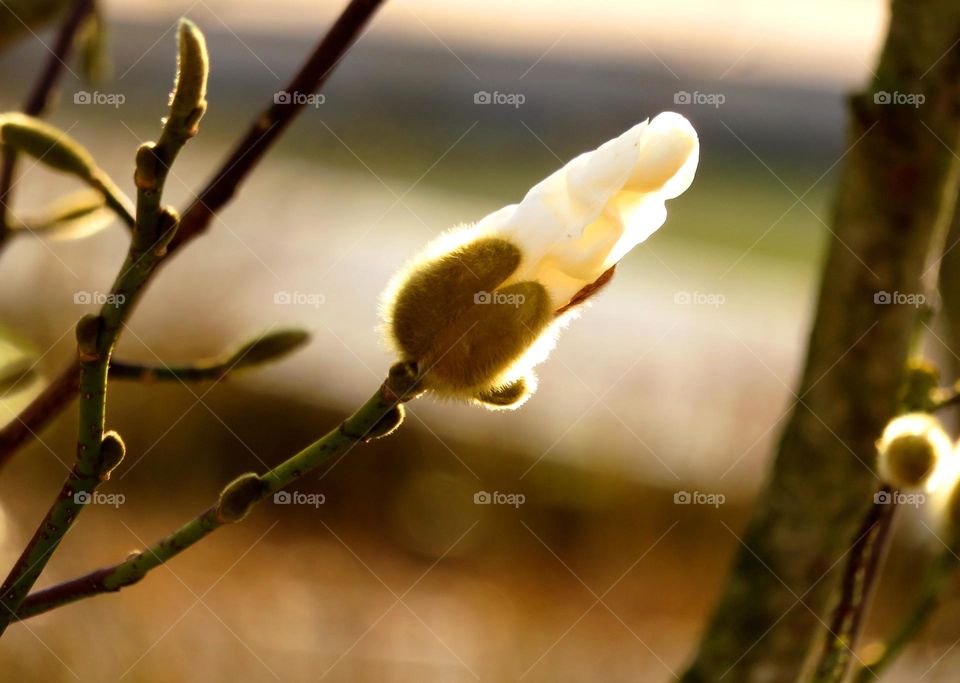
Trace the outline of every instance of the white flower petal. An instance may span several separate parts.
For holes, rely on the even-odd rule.
[[[536,280],[545,285],[559,308],[585,286],[591,284],[635,246],[646,239],[663,224],[666,218],[665,200],[676,197],[690,186],[698,164],[699,145],[696,133],[686,118],[674,113],[664,113],[648,122],[644,121],[593,151],[582,154],[532,188],[520,203],[506,207],[482,219],[476,226],[479,232],[500,234],[518,244],[524,253],[524,262],[511,280]]]

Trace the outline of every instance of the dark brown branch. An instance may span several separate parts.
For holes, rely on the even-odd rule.
[[[169,247],[171,252],[205,231],[215,214],[232,199],[241,183],[258,163],[270,147],[306,105],[306,98],[293,96],[282,102],[275,102],[257,117],[244,137],[235,146],[232,152],[182,216],[177,235]],[[346,52],[356,40],[383,0],[352,0],[285,89],[291,95],[304,95],[318,92]]]
[[[176,237],[167,250],[172,253],[205,230],[217,212],[230,201],[239,186],[280,135],[302,110],[304,98],[292,97],[290,103],[274,103],[258,116],[246,134],[221,164],[211,180],[182,215]],[[317,93],[384,0],[352,0],[285,89],[288,93]],[[74,359],[21,414],[0,431],[0,469],[4,466],[20,448],[52,421],[71,401],[78,389],[79,365]]]
[[[876,439],[897,410],[918,312],[911,306],[882,303],[892,292],[926,294],[925,271],[942,238],[936,230],[944,224],[948,183],[954,182],[960,133],[960,5],[954,0],[893,0],[888,34],[873,81],[850,101],[848,143],[842,163],[828,253],[796,403],[785,426],[767,484],[757,501],[726,587],[722,590],[684,683],[715,681],[793,681],[801,670],[839,580],[839,562],[860,522],[876,480],[871,468]],[[922,107],[886,103],[889,93],[923,95]],[[806,608],[797,607],[797,595],[802,596]]]
[[[75,42],[77,32],[94,7],[94,0],[76,0],[65,18],[44,68],[34,85],[23,107],[23,113],[33,116],[40,116],[48,109],[53,91],[64,70]],[[9,216],[9,208],[17,158],[16,152],[5,146],[0,159],[0,250],[10,236]]]
[[[840,595],[829,624],[813,680],[817,683],[835,683],[845,680],[850,665],[851,659],[880,569],[889,544],[890,533],[894,520],[899,492],[885,485],[879,491],[858,530],[844,569],[840,585]]]

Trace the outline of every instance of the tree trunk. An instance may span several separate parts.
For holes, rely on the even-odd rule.
[[[960,131],[960,3],[956,0],[898,0],[893,3],[890,27],[872,85],[850,101],[849,148],[843,164],[828,255],[797,401],[781,439],[770,479],[759,498],[728,581],[700,643],[699,653],[682,680],[689,682],[776,683],[796,680],[827,610],[839,566],[876,485],[873,469],[876,439],[895,411],[918,308],[896,302],[904,295],[924,293],[921,279],[939,227],[945,223],[946,188],[954,189]]]

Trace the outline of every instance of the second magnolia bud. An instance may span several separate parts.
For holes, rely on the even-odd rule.
[[[897,488],[908,489],[916,489],[922,487],[928,481],[940,462],[952,456],[952,443],[937,419],[925,413],[911,413],[896,418],[887,425],[878,444],[878,473],[885,482]]]

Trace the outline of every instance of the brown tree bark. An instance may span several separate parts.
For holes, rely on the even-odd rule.
[[[844,161],[834,213],[831,241],[797,400],[783,435],[767,485],[758,500],[728,582],[703,635],[698,654],[682,680],[689,682],[776,683],[797,680],[818,629],[822,629],[840,561],[847,551],[877,482],[873,473],[874,442],[895,411],[918,308],[884,302],[887,295],[924,293],[921,281],[932,246],[945,219],[945,200],[955,188],[960,122],[960,3],[955,0],[898,0],[893,3],[890,26],[874,80],[865,91],[851,98],[848,140],[851,147]],[[903,99],[913,94],[925,98],[918,107]]]

